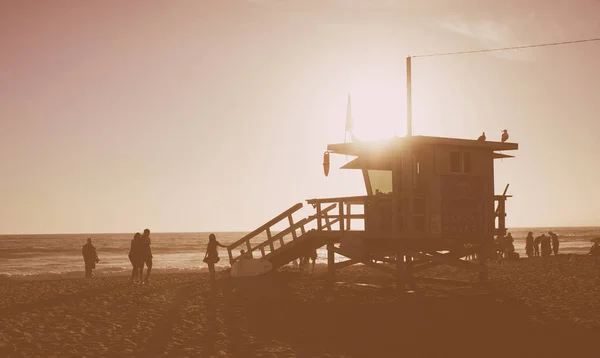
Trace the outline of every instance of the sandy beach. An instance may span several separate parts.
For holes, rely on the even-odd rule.
[[[560,255],[556,257],[490,264],[490,285],[483,286],[463,281],[472,277],[444,266],[420,274],[418,292],[397,298],[392,277],[358,266],[338,271],[335,284],[327,285],[324,266],[319,267],[311,274],[287,270],[263,277],[250,279],[231,279],[224,273],[212,284],[205,273],[168,274],[155,275],[150,285],[133,285],[124,277],[104,277],[91,280],[75,279],[0,283],[0,357],[126,357],[130,356],[249,357],[395,357],[406,355],[413,357],[437,356],[532,357],[597,357],[597,341],[600,330],[600,260],[578,255]],[[448,280],[431,280],[426,277],[442,277]]]

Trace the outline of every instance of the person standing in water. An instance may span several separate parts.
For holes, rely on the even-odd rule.
[[[145,229],[142,235],[141,240],[142,244],[141,245],[140,252],[141,258],[143,261],[140,268],[142,272],[140,275],[141,277],[143,274],[144,262],[147,267],[147,272],[143,283],[149,283],[149,277],[152,269],[153,263],[152,261],[153,257],[151,249],[150,229]]]
[[[93,275],[91,270],[95,269],[95,265],[100,261],[97,254],[96,249],[92,243],[92,239],[88,238],[86,244],[82,248],[82,255],[84,259],[85,267],[85,278],[92,278]]]
[[[208,264],[211,279],[215,277],[215,265],[220,259],[218,255],[218,251],[217,247],[227,247],[219,243],[216,238],[215,234],[211,233],[209,236],[209,241],[207,245],[206,253],[203,261]]]

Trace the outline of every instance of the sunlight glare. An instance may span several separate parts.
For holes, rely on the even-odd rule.
[[[355,85],[350,93],[352,98],[352,113],[354,124],[354,135],[360,140],[366,141],[387,139],[405,134],[405,100],[400,89],[399,81],[393,82],[389,80],[385,81],[380,81],[370,78]]]

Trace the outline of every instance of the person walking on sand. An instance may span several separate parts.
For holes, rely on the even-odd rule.
[[[130,261],[132,265],[132,274],[130,280],[133,283],[138,276],[141,284],[143,281],[143,274],[144,260],[143,253],[144,249],[142,240],[142,236],[138,231],[134,236],[134,237],[131,241],[130,250],[128,256]]]
[[[530,231],[527,236],[525,240],[525,247],[526,255],[530,258],[532,258],[534,254],[534,242],[533,233]]]
[[[548,234],[550,235],[552,244],[552,249],[555,256],[558,255],[559,244],[558,235],[551,231],[549,231]]]
[[[209,240],[206,251],[203,261],[208,264],[210,275],[211,278],[215,278],[215,265],[220,259],[218,255],[218,247],[226,247],[226,245],[223,245],[217,241],[215,234],[211,233],[209,236]]]
[[[145,278],[143,281],[144,285],[149,283],[149,277],[152,269],[153,263],[153,257],[151,249],[150,229],[145,229],[141,237],[140,254],[143,261],[142,265],[139,269],[142,271],[141,276],[143,275],[144,262],[147,267],[147,270]]]
[[[96,249],[92,243],[92,239],[88,238],[86,244],[82,248],[82,255],[84,259],[85,267],[85,278],[92,278],[93,274],[92,271],[95,267],[96,263],[100,262],[97,253]]]

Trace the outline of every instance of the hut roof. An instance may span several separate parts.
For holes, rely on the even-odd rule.
[[[390,156],[396,150],[402,151],[410,147],[439,146],[449,146],[491,151],[505,151],[518,149],[518,143],[505,143],[490,141],[480,141],[468,139],[424,136],[413,136],[409,137],[398,137],[387,140],[368,142],[357,142],[329,144],[326,149],[332,153],[356,156],[367,155],[371,156],[376,155],[382,157]],[[494,153],[494,158],[509,158],[513,156],[499,153]]]

